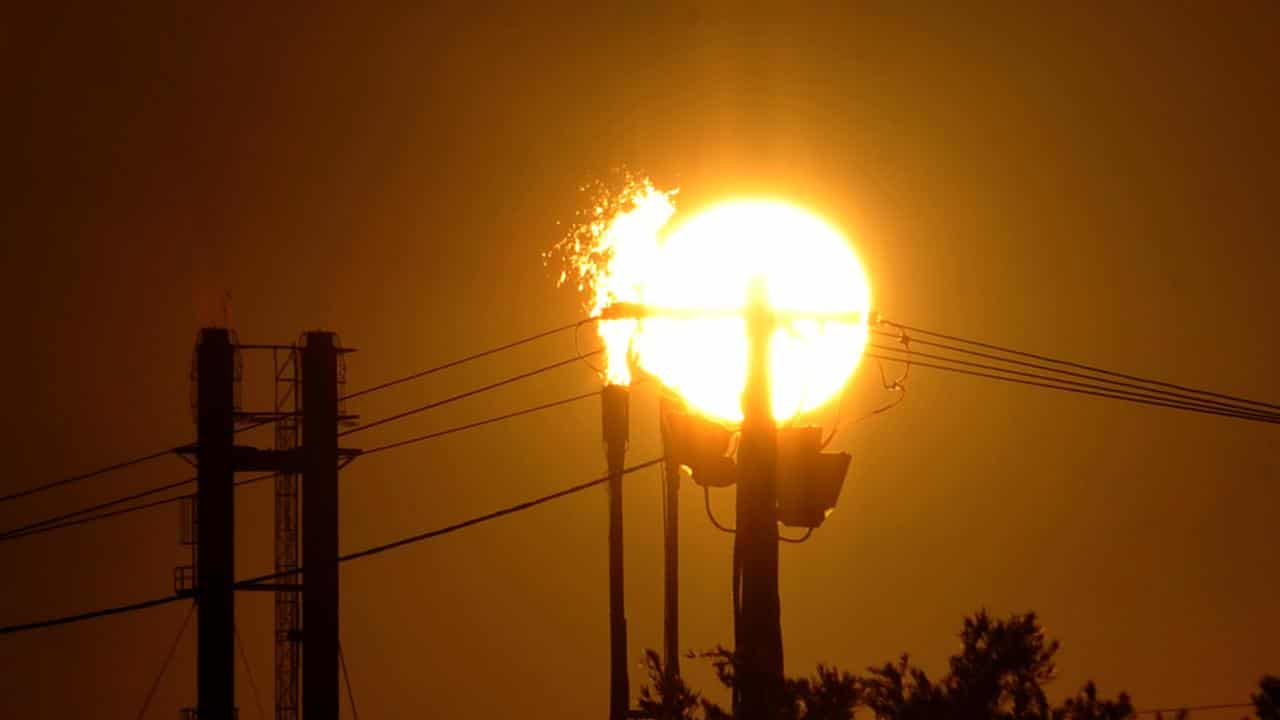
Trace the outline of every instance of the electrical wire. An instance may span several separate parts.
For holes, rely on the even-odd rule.
[[[8,626],[0,627],[0,635],[5,635],[62,625],[141,610],[164,605],[184,600],[185,596],[176,594],[125,605],[117,606],[61,617]]]
[[[599,395],[601,391],[596,390],[481,420],[460,425],[364,450],[360,455],[365,456],[487,425],[571,403]],[[169,504],[194,497],[194,492],[87,517],[63,521],[63,516],[47,519],[8,531],[0,535],[0,543],[42,533],[71,527]],[[67,514],[66,518],[90,512],[196,481],[192,478],[181,482],[171,484]],[[275,477],[278,472],[236,480],[237,487]]]
[[[1090,365],[1063,360],[978,341],[902,324],[882,319],[881,324],[889,325],[908,332],[927,335],[955,342],[960,342],[987,349],[1080,369],[1133,381],[1174,389],[1267,408],[1280,411],[1280,405],[1253,400],[1247,398],[1209,391],[1108,370]]]
[[[358,720],[358,713],[354,696],[352,689],[344,653],[341,643],[339,641],[338,648],[338,652],[341,669],[351,707],[353,720]]]
[[[1101,392],[1070,385],[1039,382],[1001,375],[974,371],[956,367],[926,363],[917,361],[916,365],[923,367],[990,379],[1105,398],[1122,400],[1150,406],[1184,410],[1212,415],[1263,422],[1274,424],[1280,421],[1263,416],[1256,416],[1216,410],[1211,410],[1170,402],[1146,400],[1129,395],[1109,392]],[[893,360],[897,358],[869,353],[865,355],[874,359]]]
[[[598,318],[588,318],[537,333],[527,337],[463,357],[358,391],[343,396],[338,400],[346,400],[365,395],[436,373],[562,332],[593,322]],[[67,477],[41,485],[0,496],[0,504],[133,466],[174,453],[180,452],[184,447],[177,446],[127,460],[84,473]],[[238,427],[234,432],[239,433],[274,422],[276,418],[269,418]]]
[[[388,450],[453,434],[578,401],[599,395],[602,391],[596,390],[481,420],[362,450],[361,457]],[[62,518],[52,518],[15,529],[0,535],[0,542],[65,528],[176,502],[196,496],[192,493],[81,519],[53,524]],[[69,514],[76,515],[116,504],[195,481],[195,478],[116,500]],[[236,481],[236,487],[274,477],[276,473]]]
[[[587,318],[544,331],[509,343],[482,351],[429,368],[389,381],[345,395],[338,400],[348,400],[424,377],[479,359],[523,345],[571,329],[575,330],[582,325],[593,322],[598,318]]]
[[[896,407],[904,401],[907,393],[906,382],[910,375],[911,367],[911,356],[910,339],[905,333],[901,333],[899,339],[907,356],[904,362],[906,366],[901,376],[890,383],[885,375],[883,361],[878,362],[882,385],[886,391],[897,391],[898,395],[895,399],[843,425],[839,422],[848,388],[848,382],[842,394],[831,430],[818,448],[825,451],[840,430],[851,425],[857,424]]]
[[[339,564],[375,555],[451,533],[538,506],[607,483],[614,475],[605,475],[569,487],[561,490],[463,521],[433,530],[420,533],[337,557]],[[275,572],[254,577],[236,582],[237,586],[253,585],[291,575],[304,572],[304,566],[292,570]],[[619,471],[623,476],[662,463],[664,459],[660,457],[627,467]]]
[[[1264,421],[1280,422],[1280,415],[1254,410],[1250,408],[1231,407],[1226,408],[1210,403],[1189,401],[1172,398],[1153,390],[1154,394],[1143,393],[1106,386],[1090,384],[1068,379],[1031,373],[928,353],[915,353],[919,357],[949,362],[960,365],[1052,382],[1125,396],[1172,403],[1185,407],[1228,412],[1235,416],[1247,417]],[[868,344],[870,348],[883,351],[897,351],[897,348]]]
[[[180,447],[173,447],[120,462],[91,471],[71,476],[30,488],[0,496],[0,503],[22,498],[52,489],[141,464],[179,451]]]
[[[707,516],[712,525],[717,529],[728,534],[736,534],[736,529],[725,526],[718,521],[715,517],[711,507],[709,487],[703,485],[704,495],[704,504]],[[778,540],[785,543],[799,544],[808,540],[811,536],[813,532],[813,528],[806,528],[804,535],[799,538],[789,538],[779,533]]]
[[[260,720],[265,720],[266,716],[255,679],[245,651],[244,645],[238,630],[238,626],[233,624],[233,631],[235,643],[239,651],[240,658],[244,667],[251,689],[258,712]]]
[[[806,528],[805,533],[799,538],[789,538],[779,533],[778,540],[782,542],[794,544],[800,544],[806,542],[812,535],[815,528]]]
[[[0,532],[0,543],[11,536],[24,534],[31,530],[47,525],[54,524],[71,518],[105,509],[123,503],[149,496],[157,493],[187,485],[195,482],[196,478],[188,478],[183,480],[136,493],[56,516]]]
[[[0,536],[0,543],[21,538],[76,526],[165,505],[196,497],[196,493],[187,493],[182,495],[167,498],[139,505],[90,516],[38,527],[18,533]],[[236,480],[234,486],[239,487],[275,477],[281,473],[270,473]]]
[[[614,475],[605,475],[561,490],[463,521],[337,557],[339,563],[361,559],[448,534],[538,506],[607,483]],[[56,626],[159,606],[183,600],[186,596],[174,594],[141,602],[39,621],[0,627],[0,636],[26,631]],[[305,571],[304,566],[293,569],[275,572],[236,582],[236,587],[252,585],[287,576],[300,575]],[[662,463],[664,459],[660,457],[621,469],[620,474],[625,475]]]
[[[1198,401],[1184,400],[1169,396],[1157,389],[1151,389],[1150,393],[1139,392],[1114,387],[1091,384],[1065,378],[1035,374],[1017,370],[968,361],[946,356],[916,352],[918,357],[943,361],[970,367],[1024,377],[1107,393],[1111,396],[1117,396],[1123,399],[1139,399],[1153,401],[1172,407],[1206,411],[1211,413],[1264,421],[1280,421],[1280,414],[1270,413],[1255,409],[1236,406],[1223,407],[1210,401]],[[870,349],[886,351],[898,351],[897,348],[869,344]],[[1039,368],[1052,373],[1051,368]]]
[[[1135,715],[1151,715],[1171,713],[1233,709],[1250,709],[1254,708],[1254,703],[1225,703],[1223,704],[1217,704],[1148,709],[1136,710],[1132,713]]]
[[[731,534],[736,534],[736,529],[722,525],[715,517],[711,505],[709,487],[704,485],[703,487],[704,493],[704,503],[708,519],[715,528],[723,532]]]
[[[193,601],[176,635],[167,652],[157,676],[150,687],[138,714],[138,720],[143,719],[159,687],[161,681],[166,671],[173,659],[184,634],[196,609],[196,605]]]
[[[952,345],[912,338],[911,342],[954,352],[958,352],[999,362],[1031,368],[1096,382],[1101,382],[1146,393],[1157,393],[1161,396],[1200,404],[1217,406],[1229,410],[1261,414],[1275,415],[1275,413],[1265,413],[1255,408],[1243,407],[1236,404],[1211,399],[1206,395],[1215,395],[1207,391],[1197,390],[1198,395],[1190,395],[1162,390],[1146,385],[1116,380],[1098,376],[995,355]],[[888,333],[876,332],[882,336]]]
[[[367,430],[470,397],[577,362],[585,357],[602,353],[602,348],[583,354],[577,354],[573,357],[547,365],[479,387],[376,420],[371,422],[339,433],[338,437],[342,437]]]
[[[562,490],[441,528],[411,536],[338,557],[339,562],[346,562],[383,553],[397,548],[437,537],[532,508],[607,483],[614,475],[606,475],[566,488]],[[661,463],[664,459],[660,457],[624,468],[617,474],[626,475]]]
[[[487,425],[525,415],[575,402],[600,395],[602,391],[596,390],[555,401],[549,402],[477,421],[445,429],[366,449],[361,452],[361,457],[412,444]]]
[[[189,493],[183,495],[159,500],[144,504],[116,510],[109,512],[39,527],[22,532],[0,537],[0,542],[6,542],[44,533],[73,527],[93,522],[169,504],[188,498],[196,497],[194,493]]]
[[[574,349],[576,354],[581,354],[579,337],[581,325],[579,325],[574,328],[573,333]],[[604,376],[605,372],[604,368],[595,366],[584,357],[583,362],[593,371],[598,375]]]

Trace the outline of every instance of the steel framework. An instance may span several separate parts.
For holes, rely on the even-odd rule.
[[[274,593],[275,627],[275,720],[299,720],[301,655],[300,651],[302,594],[296,590],[281,590]],[[280,472],[275,479],[274,528],[274,559],[276,571],[290,573],[277,579],[277,584],[298,586],[300,514],[299,475],[293,472]],[[291,347],[273,347],[275,432],[275,448],[279,451],[295,450],[299,445],[299,421],[302,399],[299,389],[300,379],[297,348]]]

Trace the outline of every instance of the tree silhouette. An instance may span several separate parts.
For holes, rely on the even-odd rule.
[[[931,682],[923,670],[910,665],[909,655],[905,654],[895,663],[886,663],[882,666],[869,668],[869,676],[861,680],[862,703],[880,720],[923,720],[945,716],[950,707],[944,688]]]
[[[1050,707],[1043,687],[1053,679],[1059,643],[1048,638],[1034,613],[1016,614],[998,620],[982,610],[964,620],[960,651],[951,657],[946,676],[934,682],[924,670],[911,665],[909,656],[869,669],[863,677],[820,664],[815,675],[785,680],[786,698],[778,720],[853,720],[857,709],[866,709],[878,720],[1126,720],[1135,716],[1129,697],[1122,692],[1115,700],[1099,699],[1096,685],[1089,681],[1080,692],[1057,707]],[[731,720],[731,713],[689,689],[682,681],[665,678],[658,654],[647,650],[646,663],[652,685],[641,689],[640,709],[649,717],[691,720],[699,710],[704,720]],[[720,683],[732,692],[737,677],[734,653],[722,646],[704,652],[688,654],[690,658],[710,661]],[[1274,709],[1280,706],[1280,678],[1264,678],[1261,693],[1255,697],[1261,720],[1280,720]],[[1268,701],[1271,715],[1264,714],[1263,703]]]
[[[1016,614],[1005,620],[993,619],[984,609],[965,620],[961,634],[961,651],[950,659],[948,675],[939,682],[932,682],[923,670],[912,667],[906,654],[897,662],[871,668],[869,677],[863,680],[864,701],[879,720],[919,720],[944,717],[956,720],[1047,720],[1053,717],[1043,687],[1054,675],[1054,656],[1059,648],[1059,642],[1047,639],[1034,613]]]
[[[1280,677],[1266,675],[1260,681],[1259,691],[1251,697],[1259,720],[1280,720]]]
[[[857,677],[832,666],[818,664],[815,676],[788,681],[788,690],[793,699],[793,705],[803,720],[853,720],[854,710],[860,703],[862,687]]]
[[[814,676],[803,678],[787,678],[784,684],[785,697],[778,720],[852,720],[859,701],[860,684],[856,676],[820,663]],[[646,666],[651,684],[642,686],[638,709],[648,717],[678,720],[695,719],[694,708],[700,709],[704,720],[731,720],[732,714],[717,704],[688,689],[681,680],[672,681],[665,678],[661,661],[654,650],[646,650]],[[720,683],[730,691],[734,690],[736,675],[735,653],[722,646],[699,653],[690,652],[687,657],[710,661]]]
[[[951,671],[945,682],[953,716],[958,720],[1029,720],[1049,717],[1049,706],[1042,686],[1054,676],[1053,657],[1059,648],[1059,642],[1047,640],[1034,613],[1015,614],[1007,620],[993,620],[984,609],[971,618],[966,618],[961,636],[962,652],[951,659]]]
[[[638,702],[638,710],[647,717],[663,720],[696,720],[695,710],[700,706],[700,695],[688,687],[681,678],[668,672],[657,652],[651,649],[645,649],[645,666],[651,685],[642,685]]]
[[[1134,710],[1126,693],[1121,693],[1115,701],[1098,700],[1096,685],[1090,680],[1080,693],[1073,698],[1068,698],[1061,707],[1053,711],[1053,720],[1122,720],[1133,716]]]

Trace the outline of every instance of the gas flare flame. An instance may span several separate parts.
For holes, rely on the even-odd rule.
[[[841,233],[812,213],[775,199],[744,199],[719,203],[683,221],[673,223],[675,190],[661,191],[648,179],[625,175],[620,190],[597,185],[590,210],[552,252],[563,257],[560,285],[573,283],[584,298],[585,309],[594,317],[623,302],[650,308],[653,313],[639,319],[602,319],[595,324],[605,347],[604,381],[613,384],[630,384],[635,367],[650,373],[705,416],[730,424],[742,420],[741,397],[747,373],[748,343],[742,314],[752,281],[763,280],[770,308],[779,319],[770,341],[771,395],[774,417],[781,422],[821,406],[838,393],[855,370],[867,338],[870,290],[860,262]]]

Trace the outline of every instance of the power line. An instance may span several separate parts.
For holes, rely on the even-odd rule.
[[[539,506],[548,502],[598,486],[608,482],[611,476],[607,475],[571,486],[562,490],[447,526],[417,534],[348,554],[339,556],[338,562],[347,562],[386,552],[401,547],[455,532],[476,525]],[[294,570],[275,572],[238,581],[237,586],[252,585],[304,572],[305,568],[301,567]],[[636,472],[663,462],[664,458],[658,458],[625,468],[621,471],[624,475]]]
[[[194,493],[188,493],[143,504],[96,515],[84,517],[55,524],[42,526],[22,532],[0,537],[0,543],[49,532],[77,526],[93,522],[169,504],[188,498],[196,497]]]
[[[401,547],[455,532],[476,525],[539,506],[548,502],[607,483],[611,476],[605,475],[535,499],[524,502],[439,529],[418,534],[339,557],[339,562],[346,562],[378,554]],[[622,469],[621,474],[626,475],[661,463],[665,459],[660,457]]]
[[[8,531],[0,535],[0,543],[42,533],[76,526],[169,504],[193,497],[195,493],[189,493],[135,506],[72,520],[63,520],[63,518],[84,514],[193,482],[193,478],[114,500],[54,518],[50,518]],[[582,400],[599,395],[600,391],[596,390],[480,420],[375,447],[362,451],[361,456],[368,455],[457,433]],[[235,481],[237,487],[276,477],[276,472]]]
[[[424,532],[348,554],[339,556],[338,562],[347,562],[383,553],[397,548],[431,539],[535,507],[606,483],[612,476],[606,475],[564,489],[559,491],[431,531]],[[183,600],[184,596],[175,594],[145,601],[67,616],[22,624],[0,627],[0,636],[26,631],[62,625],[118,614],[142,610]],[[237,582],[237,586],[251,585],[279,578],[304,573],[305,567],[267,574]],[[658,458],[625,468],[621,474],[629,474],[663,462],[663,458]]]
[[[938,360],[964,366],[1057,383],[1068,386],[1108,393],[1107,397],[1114,397],[1122,399],[1137,399],[1160,402],[1162,406],[1208,412],[1227,416],[1273,423],[1280,422],[1280,415],[1234,406],[1223,406],[1206,402],[1186,401],[1170,398],[1153,389],[1154,394],[1141,393],[1112,387],[1090,384],[1068,379],[1049,376],[967,361],[946,356],[910,351],[910,357],[915,364],[915,357]],[[894,347],[869,344],[872,349],[895,352],[908,352]]]
[[[358,397],[426,376],[513,348],[593,322],[596,318],[588,318],[554,328],[430,368],[343,396],[342,400]],[[176,446],[83,473],[71,476],[30,488],[0,496],[0,504],[126,468],[181,451],[183,446]],[[274,417],[236,428],[235,432],[239,433],[274,422]]]
[[[1227,703],[1223,704],[1218,704],[1164,708],[1137,710],[1134,711],[1133,715],[1150,715],[1172,713],[1176,713],[1184,711],[1188,712],[1214,710],[1225,709],[1239,709],[1254,708],[1253,703]]]
[[[956,342],[960,342],[991,350],[1034,359],[1143,383],[1189,392],[1206,395],[1226,400],[1254,405],[1280,411],[1280,405],[1224,394],[1117,372],[1081,363],[1058,359],[1001,346],[968,339],[884,320],[883,323],[907,331],[931,336]]]
[[[119,614],[132,612],[177,602],[188,598],[176,594],[139,602],[66,616],[10,626],[0,627],[0,635],[5,635],[32,630],[57,626]]]
[[[360,455],[364,456],[449,435],[568,404],[599,395],[601,391],[596,390],[500,415],[452,427],[375,447],[363,451]],[[14,529],[0,535],[0,543],[14,539],[75,526],[168,504],[194,497],[193,492],[144,504],[88,517],[65,521],[61,517],[51,518]],[[189,483],[196,479],[190,479],[164,486],[71,513],[66,516],[79,515]],[[237,487],[275,477],[276,472],[235,481]]]
[[[196,609],[196,605],[193,601],[171,645],[168,650],[160,669],[147,694],[138,715],[138,720],[143,719],[159,687],[161,681],[167,669],[172,662],[182,638]]]
[[[44,525],[20,532],[0,536],[0,543],[21,538],[76,526],[165,505],[171,504],[189,498],[194,498],[196,493],[187,493],[182,495],[166,498],[141,505],[133,506],[95,515],[75,519],[48,525]],[[270,473],[236,480],[234,486],[239,487],[275,477],[278,473]]]
[[[916,361],[915,358],[926,358],[1003,374],[993,379],[1012,381],[1009,375],[1029,378],[1053,384],[1023,383],[1056,389],[1076,389],[1080,392],[1101,397],[1125,400],[1162,407],[1187,410],[1228,417],[1272,423],[1280,422],[1280,415],[1268,413],[1250,408],[1224,407],[1206,402],[1192,402],[1169,397],[1154,389],[1148,394],[1117,388],[1090,384],[1069,379],[1043,375],[962,360],[952,357],[909,351],[908,357],[915,364],[936,369],[957,370],[952,367],[941,367]],[[873,349],[896,352],[908,352],[894,347],[868,345]],[[871,358],[907,362],[908,358],[885,357],[868,353]],[[975,375],[986,377],[982,372]]]
[[[177,487],[195,480],[189,479],[35,522],[0,533],[0,542],[49,530],[78,525],[87,522],[178,501],[184,496],[84,519],[80,522],[61,522],[75,517]],[[603,351],[598,349],[585,353],[578,353],[574,357],[514,376],[351,429],[340,434],[345,435],[365,430],[448,404],[559,368]],[[347,396],[351,397],[387,387],[532,341],[583,324],[588,320],[557,328],[433,368]],[[183,448],[172,448],[165,451],[134,459],[92,472],[59,481],[1,498],[0,501],[20,497],[54,487],[126,467],[173,452],[178,452]],[[448,431],[455,432],[545,408],[541,406],[505,416]],[[544,406],[552,407],[589,396],[584,395]],[[265,420],[246,427],[238,428],[238,432],[262,425],[273,420]],[[435,437],[448,432],[426,436],[401,443],[406,444]],[[394,443],[388,446],[375,448],[372,453],[400,445]]]
[[[912,345],[922,345],[965,354],[1004,363],[1016,365],[1131,389],[1143,392],[1156,393],[1162,396],[1201,404],[1212,405],[1248,413],[1271,415],[1276,414],[1263,412],[1255,408],[1247,407],[1209,398],[1215,394],[1208,391],[1200,390],[1190,391],[1198,394],[1190,395],[1167,391],[1146,385],[1121,381],[1094,374],[1081,373],[1031,362],[1019,360],[956,346],[921,339],[905,335],[873,331],[876,334],[901,340]],[[1262,405],[1266,403],[1252,403]],[[883,350],[878,346],[870,345]]]
[[[360,426],[339,433],[339,437],[345,436],[360,432],[470,397],[577,362],[586,357],[602,353],[602,348],[583,354],[578,354],[573,357],[547,365],[442,399],[382,418]]]
[[[266,717],[257,686],[245,649],[238,630],[238,626],[233,625],[233,631],[235,643],[239,651],[240,658],[244,667],[252,692],[259,715],[260,720],[265,720]]]
[[[71,518],[105,509],[113,506],[196,482],[194,477],[150,489],[67,513],[17,527],[0,533],[0,543],[12,536],[25,534],[29,531],[43,526],[57,523]]]
[[[432,439],[502,421],[601,395],[600,389],[577,395],[473,422],[366,449],[361,452],[361,457],[388,450]]]
[[[358,713],[354,696],[351,685],[344,652],[340,642],[338,645],[338,652],[341,669],[352,711],[353,720],[358,720]]]
[[[732,534],[736,534],[736,529],[721,524],[716,518],[711,507],[710,492],[709,486],[703,486],[704,494],[704,503],[707,517],[713,526],[722,532]]]
[[[912,365],[990,379],[1105,398],[1123,400],[1140,404],[1191,411],[1205,414],[1277,424],[1280,420],[1262,416],[1253,416],[1225,411],[1201,409],[1196,407],[1168,402],[1145,400],[1116,392],[1100,392],[1064,384],[1056,384],[1021,379],[1004,375],[973,371],[951,366],[932,364],[914,360]],[[865,353],[869,358],[901,362],[905,359],[871,353]]]
[[[177,452],[181,448],[173,447],[113,464],[88,472],[71,476],[30,488],[0,496],[0,503],[14,500],[87,479],[130,467]]]
[[[574,330],[583,325],[594,321],[594,318],[588,318],[547,330],[497,347],[492,348],[429,368],[389,381],[351,393],[339,399],[346,400],[365,395],[420,378],[507,350],[568,330]]]

